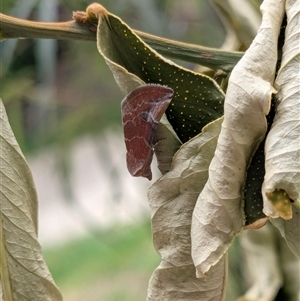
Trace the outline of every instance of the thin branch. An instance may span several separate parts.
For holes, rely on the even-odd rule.
[[[71,40],[94,41],[96,40],[96,35],[94,30],[90,28],[95,28],[96,24],[91,22],[82,23],[74,21],[50,23],[30,21],[16,18],[9,16],[0,13],[0,40],[16,38],[42,39],[56,39]],[[171,58],[177,59],[202,65],[215,70],[221,70],[226,73],[230,72],[243,55],[243,52],[229,52],[218,49],[205,47],[162,38],[138,31],[135,31],[145,42],[160,53]]]
[[[2,14],[0,14],[0,38],[5,39],[19,38],[38,39],[54,39],[71,40],[96,41],[96,34],[89,29],[91,25],[87,22],[88,23],[79,23],[75,21],[61,22],[51,23],[30,21],[16,18]]]

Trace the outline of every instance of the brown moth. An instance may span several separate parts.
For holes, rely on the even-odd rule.
[[[123,100],[121,104],[123,129],[126,148],[127,150],[126,158],[128,170],[132,176],[140,176],[152,180],[152,174],[150,166],[152,161],[155,146],[153,142],[154,135],[160,120],[172,99],[174,93],[171,88],[164,86],[152,84],[148,84],[139,87],[130,92]]]

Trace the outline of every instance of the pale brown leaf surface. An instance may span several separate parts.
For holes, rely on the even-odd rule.
[[[0,212],[1,216],[0,223],[0,248],[1,252],[0,263],[0,270],[3,299],[7,301],[14,300],[29,300],[36,301],[41,300],[45,301],[62,300],[62,296],[55,284],[44,260],[41,248],[37,240],[37,197],[35,188],[30,170],[10,127],[2,101],[0,100],[0,145],[1,149],[0,156]]]
[[[271,97],[275,91],[272,85],[274,80],[277,57],[277,42],[284,13],[284,1],[266,0],[261,7],[263,18],[261,26],[256,37],[248,50],[233,70],[229,82],[224,109],[224,119],[215,154],[209,168],[209,179],[199,197],[194,211],[192,225],[192,257],[197,270],[198,277],[205,277],[210,268],[216,264],[226,252],[232,242],[233,238],[243,230],[244,222],[244,216],[242,200],[242,194],[245,178],[246,170],[253,154],[264,137],[267,129],[266,116],[269,112]]]
[[[264,213],[268,216],[276,218],[280,216],[285,219],[292,219],[292,204],[290,198],[297,204],[299,211],[300,195],[300,66],[300,18],[299,1],[287,0],[286,4],[287,24],[285,34],[285,42],[283,48],[282,63],[275,81],[275,87],[278,91],[276,98],[276,112],[273,124],[267,138],[265,147],[266,159],[265,167],[266,171],[263,187],[264,209]]]
[[[300,211],[292,205],[292,212],[293,218],[289,220],[285,220],[282,218],[270,219],[272,223],[275,227],[277,227],[281,234],[285,239],[289,247],[293,253],[294,254],[300,259]]]
[[[223,300],[226,283],[226,258],[223,258],[209,273],[205,279],[197,279],[195,268],[192,261],[191,254],[191,243],[190,232],[192,213],[198,196],[204,185],[207,180],[209,163],[213,155],[217,140],[220,130],[222,119],[220,119],[203,128],[203,133],[192,139],[181,147],[179,151],[175,154],[170,171],[152,185],[149,190],[148,197],[151,210],[153,238],[154,245],[163,260],[160,265],[154,272],[149,283],[148,296],[148,300],[163,300],[167,301],[184,300],[191,300],[216,301]]]
[[[176,153],[182,144],[164,114],[161,119],[155,134],[153,142],[155,146],[154,150],[157,158],[158,164],[158,168],[163,175],[170,170],[174,154]]]

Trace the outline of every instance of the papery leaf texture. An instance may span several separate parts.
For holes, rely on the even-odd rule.
[[[221,261],[210,271],[205,279],[197,279],[194,265],[191,256],[191,245],[190,230],[192,214],[197,198],[207,180],[209,163],[213,155],[216,145],[222,122],[222,118],[207,125],[200,134],[183,145],[175,155],[170,170],[150,187],[148,197],[151,211],[153,238],[153,242],[155,247],[162,259],[160,264],[151,277],[148,290],[148,300],[155,301],[163,300],[167,301],[182,300],[189,300],[216,301],[223,300],[225,295],[227,274],[226,257],[223,257]]]
[[[267,132],[265,137],[263,141],[261,142],[251,160],[250,166],[248,167],[245,181],[244,194],[243,202],[244,200],[245,222],[245,228],[250,229],[258,229],[265,225],[267,218],[263,211],[263,198],[261,190],[264,178],[265,172],[265,155],[264,150],[265,146],[266,138],[273,122],[275,114],[275,97],[273,94],[272,101],[270,111],[266,117],[268,126]],[[285,16],[282,23],[277,47],[278,51],[278,55],[276,69],[277,73],[281,64],[282,52],[282,48],[284,43],[285,31],[287,21]]]
[[[263,185],[264,211],[266,215],[274,218],[279,217],[286,219],[291,219],[293,215],[292,203],[294,203],[299,209],[300,199],[300,67],[300,49],[299,45],[300,41],[300,18],[299,1],[287,0],[286,5],[287,24],[285,34],[285,40],[282,52],[282,62],[275,81],[275,87],[278,92],[276,96],[276,109],[274,121],[266,140],[265,150],[266,156],[266,172]]]
[[[154,150],[157,160],[157,166],[161,173],[164,174],[170,170],[172,162],[174,155],[179,149],[182,144],[180,140],[174,131],[172,127],[165,116],[164,114],[161,119],[155,134],[153,142],[156,146],[155,146]]]
[[[253,42],[243,57],[234,68],[230,77],[224,107],[224,120],[215,153],[209,168],[209,178],[204,188],[200,194],[193,214],[192,227],[192,257],[197,270],[198,277],[204,277],[211,268],[218,263],[229,247],[234,237],[242,232],[245,222],[242,198],[246,172],[248,166],[254,153],[266,134],[267,124],[265,116],[269,113],[272,95],[275,91],[273,86],[277,60],[277,42],[284,14],[284,1],[266,0],[261,7],[263,17],[261,26]]]
[[[185,142],[199,133],[204,126],[223,115],[224,94],[216,82],[210,77],[190,71],[164,58],[144,42],[139,36],[134,33],[132,29],[116,16],[110,13],[100,4],[94,3],[87,8],[87,16],[82,17],[82,13],[75,13],[74,18],[79,21],[98,18],[97,39],[98,50],[103,57],[110,68],[118,85],[125,94],[129,93],[133,89],[140,85],[140,81],[151,84],[151,83],[162,84],[171,88],[174,90],[174,96],[172,101],[166,112],[167,117],[174,130],[182,142]],[[132,78],[128,84],[128,75]],[[132,84],[135,80],[138,84]]]
[[[0,212],[1,216],[0,221],[0,248],[1,252],[0,261],[0,283],[4,300],[31,300],[35,301],[42,300],[57,301],[62,300],[62,296],[54,282],[43,257],[42,250],[37,238],[37,195],[31,173],[24,156],[21,151],[10,127],[9,123],[2,100],[0,98],[0,145],[1,149],[0,158]]]

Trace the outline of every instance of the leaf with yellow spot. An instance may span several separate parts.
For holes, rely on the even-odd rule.
[[[128,93],[132,89],[132,85],[128,85],[128,81],[132,82],[133,77],[146,83],[153,83],[162,84],[171,87],[174,91],[174,97],[166,112],[167,117],[174,130],[183,143],[200,133],[204,126],[223,115],[224,94],[216,82],[210,77],[190,71],[164,58],[149,46],[128,26],[119,18],[110,13],[99,4],[94,3],[87,8],[87,16],[83,13],[75,13],[74,18],[78,21],[93,20],[98,19],[97,38],[98,50],[103,57],[110,68],[118,84],[123,92]]]

